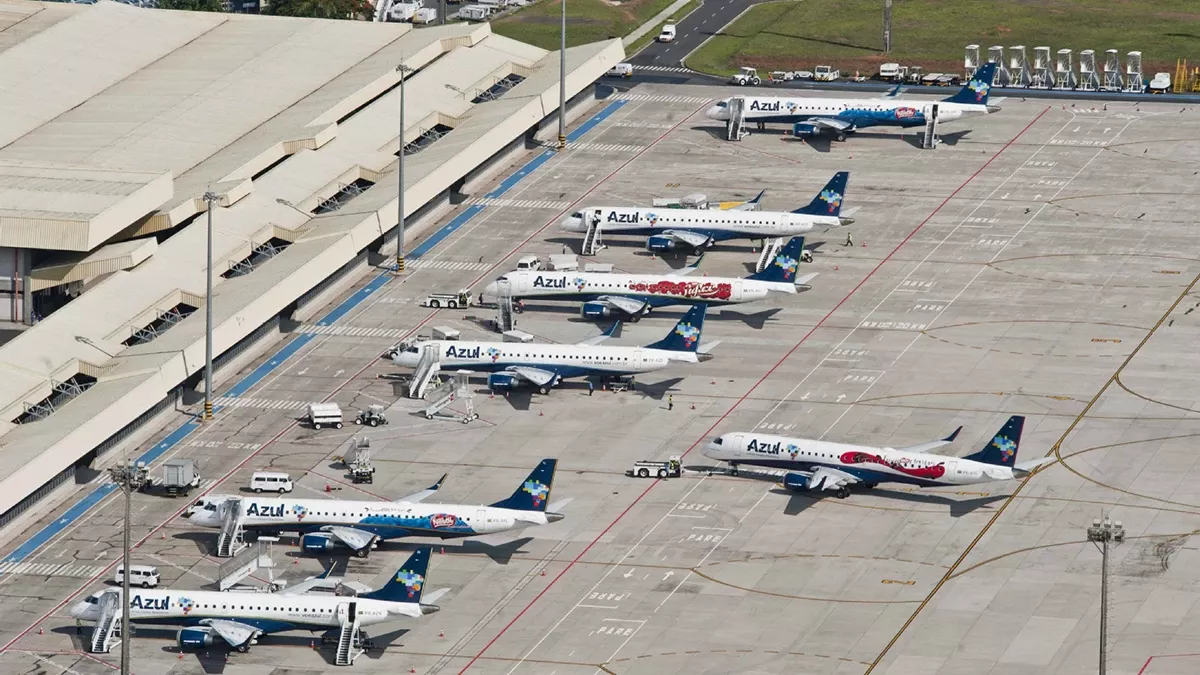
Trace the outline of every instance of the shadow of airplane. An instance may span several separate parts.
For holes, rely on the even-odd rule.
[[[960,130],[949,133],[938,134],[937,136],[939,143],[952,147],[956,145],[968,135],[971,130]],[[918,133],[914,134],[904,134],[902,137],[905,142],[915,148],[921,149],[923,141],[923,134]],[[876,134],[880,137],[884,134]]]
[[[648,398],[655,400],[661,401],[674,386],[685,379],[681,377],[675,377],[651,384],[639,382],[636,386],[636,391],[642,393]]]
[[[708,317],[710,320],[725,321],[740,321],[746,325],[757,330],[762,330],[768,320],[772,319],[775,315],[782,311],[783,307],[775,307],[752,313],[745,313],[735,310],[723,309],[714,316]]]
[[[468,555],[475,556],[484,555],[499,564],[507,565],[513,556],[519,553],[525,553],[520,548],[534,540],[532,536],[523,536],[514,540],[494,545],[472,539],[460,539],[457,544],[432,544],[434,555],[440,555],[443,551],[449,554]],[[388,552],[410,552],[429,544],[420,544],[401,541],[381,542],[381,548],[386,545]]]

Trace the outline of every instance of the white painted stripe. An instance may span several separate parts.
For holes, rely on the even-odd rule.
[[[565,202],[542,200],[516,199],[509,199],[489,198],[483,197],[470,200],[469,204],[472,205],[496,207],[506,207],[548,209],[562,210],[570,206],[571,202]]]
[[[683,96],[654,95],[640,94],[626,94],[616,97],[618,100],[656,102],[697,104],[715,100],[705,97]]]
[[[690,73],[695,72],[688,68],[684,67],[661,66],[657,65],[638,65],[634,64],[634,71],[642,71],[669,72]]]
[[[422,258],[408,263],[412,268],[427,269],[442,269],[455,270],[486,271],[492,267],[492,263],[471,261],[456,261],[440,259],[428,259]]]
[[[304,324],[299,327],[297,332],[307,334],[359,337],[386,338],[392,340],[400,339],[408,334],[411,330],[402,328],[362,327],[340,325],[324,326]],[[231,400],[248,400],[244,398]]]

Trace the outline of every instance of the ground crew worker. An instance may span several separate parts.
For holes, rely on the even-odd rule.
[[[854,247],[853,237],[852,239],[852,233],[848,231],[846,237],[845,247]]]
[[[673,395],[669,395],[668,398],[668,409],[669,411],[673,409]]]
[[[588,386],[588,392],[589,396],[592,396],[594,392],[594,384],[590,379],[587,384]]]

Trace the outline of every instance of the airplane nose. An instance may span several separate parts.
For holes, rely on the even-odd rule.
[[[719,120],[720,108],[714,105],[705,112],[705,116],[710,119],[715,120]]]
[[[431,614],[440,611],[440,606],[431,604],[425,604],[423,603],[419,605],[422,614],[425,615]]]
[[[987,113],[990,114],[999,112],[1002,108],[998,105],[990,104],[986,106]]]
[[[491,297],[496,297],[498,294],[498,286],[496,282],[491,282],[485,286],[482,292],[485,295]]]
[[[571,216],[564,219],[561,224],[561,228],[566,231],[578,231],[582,223],[581,218]]]
[[[565,518],[565,514],[550,512],[545,513],[548,523],[553,523],[561,521]]]
[[[839,217],[839,225],[846,226],[855,223],[855,218],[845,217]]]

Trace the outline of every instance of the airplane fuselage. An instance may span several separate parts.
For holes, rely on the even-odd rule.
[[[415,537],[459,538],[503,532],[531,525],[546,524],[562,517],[557,514],[482,506],[366,501],[308,500],[284,498],[256,498],[242,497],[239,506],[243,526],[246,530],[310,533],[332,526],[343,526],[371,533],[383,539]],[[213,495],[205,498],[203,506],[191,509],[185,519],[201,527],[218,528],[222,526],[223,512],[219,504],[236,497]]]
[[[442,371],[461,369],[479,372],[500,372],[515,366],[531,367],[556,373],[560,378],[579,377],[592,375],[613,376],[652,372],[666,367],[673,361],[698,362],[699,358],[693,352],[680,352],[639,347],[551,344],[491,343],[460,341],[425,341],[396,354],[391,358],[396,365],[413,368],[418,365],[422,349],[433,347],[438,350]]]
[[[521,270],[505,274],[512,297],[530,299],[591,301],[607,296],[625,296],[644,301],[653,307],[701,303],[710,304],[736,304],[756,301],[765,298],[770,291],[796,292],[794,284],[737,278],[702,277],[698,278],[662,275],[634,275],[614,273],[544,272]],[[484,292],[494,296],[498,294],[498,286],[493,282]]]
[[[350,602],[356,603],[356,615],[362,625],[374,625],[400,616],[419,617],[423,613],[418,603],[393,602],[357,597],[314,595],[293,596],[268,593],[243,593],[158,589],[141,589],[132,591],[130,599],[130,620],[135,623],[186,626],[199,626],[204,619],[229,620],[255,627],[266,634],[291,630],[323,630],[340,625]],[[74,618],[96,622],[100,617],[99,593],[95,593],[72,606],[70,613]],[[114,589],[105,593],[120,592]]]
[[[927,112],[934,103],[938,105],[938,122],[953,121],[969,117],[985,115],[992,111],[988,105],[956,103],[941,101],[854,99],[759,97],[745,97],[743,116],[747,123],[795,123],[818,119],[835,119],[849,123],[851,130],[877,126],[913,127],[924,126],[927,121]],[[709,119],[724,121],[729,119],[728,98],[717,103],[705,113]]]
[[[829,467],[852,475],[865,483],[898,482],[923,486],[966,485],[1014,479],[1013,468],[983,463],[968,459],[925,453],[904,452],[894,449],[758,434],[737,432],[725,434],[704,447],[702,453],[707,457],[732,464],[801,471],[813,471],[822,467]]]
[[[572,232],[586,232],[589,222],[599,221],[601,231],[606,235],[636,235],[653,236],[669,231],[689,231],[708,237],[714,242],[742,239],[763,239],[801,235],[816,230],[824,230],[853,222],[832,213],[835,206],[831,206],[831,215],[814,215],[785,212],[751,211],[728,211],[701,209],[654,209],[623,207],[588,207],[567,217],[562,224],[564,230]]]

